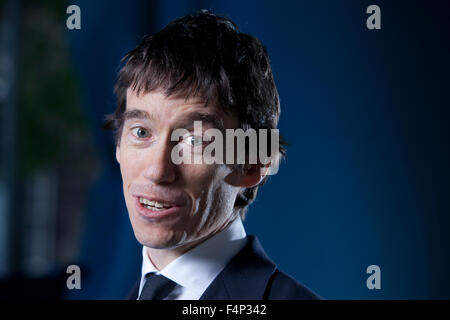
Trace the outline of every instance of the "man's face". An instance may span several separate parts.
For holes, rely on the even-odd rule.
[[[215,127],[214,123],[205,122],[204,119],[219,119],[225,128],[238,128],[238,119],[228,115],[215,106],[205,107],[203,102],[196,99],[168,98],[158,91],[140,95],[129,89],[127,93],[127,109],[120,142],[116,150],[116,158],[120,165],[123,183],[124,195],[134,233],[139,242],[148,247],[160,249],[171,248],[199,241],[217,232],[234,219],[233,207],[239,188],[236,184],[235,172],[223,164],[185,164],[175,165],[171,159],[172,148],[180,143],[183,152],[199,152],[199,147],[195,145],[199,138],[194,136],[193,120],[202,120],[202,131]],[[185,128],[190,132],[182,137],[180,142],[171,141],[172,131],[179,128]]]

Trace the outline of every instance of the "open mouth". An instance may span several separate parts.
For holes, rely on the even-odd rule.
[[[149,209],[153,211],[163,211],[169,209],[173,207],[172,205],[167,203],[155,201],[156,200],[151,200],[141,197],[139,197],[139,201],[143,207]]]

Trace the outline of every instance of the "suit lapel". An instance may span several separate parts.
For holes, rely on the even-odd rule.
[[[225,300],[229,299],[238,300],[260,300],[264,298],[264,294],[271,275],[275,272],[276,266],[265,253],[258,239],[254,236],[247,236],[248,241],[246,245],[229,263],[211,284],[200,298],[200,300]]]

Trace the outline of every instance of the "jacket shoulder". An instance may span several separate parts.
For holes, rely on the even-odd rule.
[[[316,299],[322,299],[305,286],[290,276],[279,270],[276,265],[267,255],[258,240],[255,236],[249,235],[247,244],[227,265],[206,290],[200,299],[205,300],[268,300],[266,299],[281,300]]]
[[[276,268],[268,284],[266,294],[266,298],[270,300],[321,300],[322,298],[304,285],[296,280],[294,278]]]

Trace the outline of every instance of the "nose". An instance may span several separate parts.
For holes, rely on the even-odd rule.
[[[160,140],[155,142],[148,150],[147,161],[143,174],[144,177],[152,182],[152,183],[160,185],[161,184],[168,184],[172,183],[176,180],[177,172],[177,166],[172,162],[171,157],[172,144],[168,141]]]

